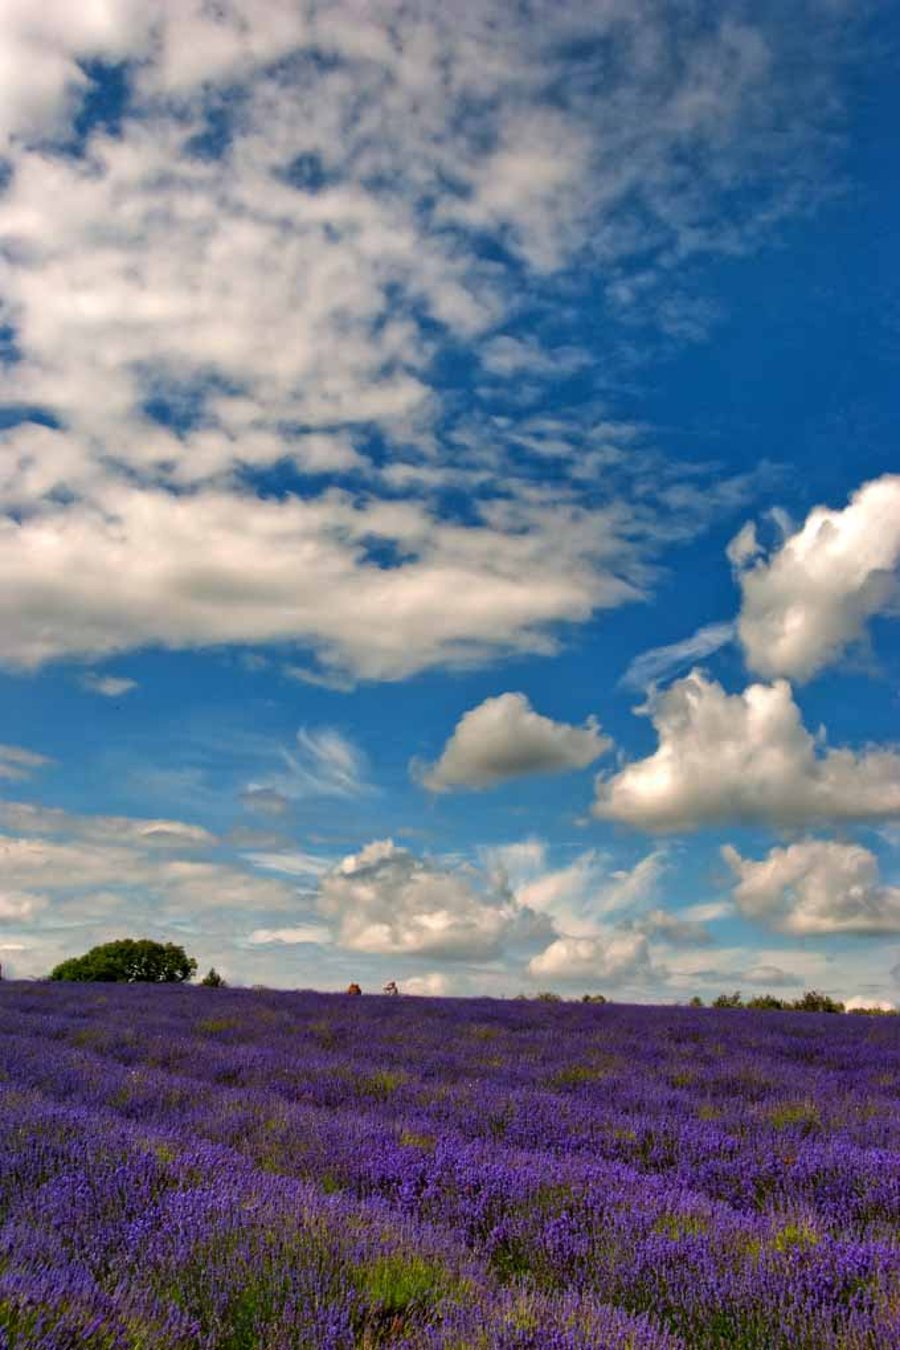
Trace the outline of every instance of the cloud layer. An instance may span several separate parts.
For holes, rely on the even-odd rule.
[[[536,712],[522,693],[506,693],[487,700],[462,716],[438,760],[432,766],[414,766],[415,775],[430,791],[439,792],[462,788],[488,788],[517,777],[586,767],[611,747],[612,741],[602,734],[595,719],[590,717],[583,728],[557,722]]]
[[[609,779],[598,779],[593,814],[599,819],[615,821],[650,830],[692,830],[704,825],[737,822],[791,826],[827,821],[864,821],[900,816],[900,754],[891,750],[827,750],[802,725],[801,715],[786,681],[751,685],[741,694],[729,695],[715,682],[696,670],[672,686],[648,708],[659,742],[654,754],[628,765]]]
[[[140,648],[283,642],[311,648],[331,674],[383,679],[520,652],[552,651],[558,627],[647,594],[649,561],[664,539],[691,537],[701,514],[697,476],[679,497],[663,467],[623,484],[641,449],[603,410],[592,409],[596,431],[527,426],[521,403],[598,360],[571,332],[548,333],[531,323],[558,282],[573,314],[582,289],[602,311],[610,364],[635,323],[676,342],[704,335],[710,308],[684,289],[695,260],[754,249],[782,215],[812,203],[827,142],[821,116],[841,26],[824,0],[749,17],[742,3],[684,15],[657,1],[592,6],[543,0],[526,11],[492,0],[464,6],[332,3],[99,0],[88,7],[9,0],[0,11],[0,135],[9,172],[0,195],[4,328],[11,357],[0,366],[0,396],[21,418],[3,433],[0,475],[0,662],[19,668]],[[442,358],[463,351],[472,371],[463,399]],[[556,473],[536,489],[534,465],[550,457]]]
[[[743,599],[737,629],[750,668],[766,677],[782,675],[801,682],[809,679],[865,637],[867,620],[897,604],[900,557],[900,475],[886,475],[860,487],[842,512],[816,506],[799,530],[790,534],[771,556],[760,560],[754,533],[745,527],[730,550],[737,567]]]

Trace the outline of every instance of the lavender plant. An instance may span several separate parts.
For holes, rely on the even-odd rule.
[[[21,1350],[101,1350],[401,1347],[436,1350],[883,1350],[900,1345],[900,1032],[896,1019],[841,1018],[815,1013],[643,1008],[529,1001],[396,999],[220,989],[214,998],[186,986],[11,984],[0,985],[0,1347]]]

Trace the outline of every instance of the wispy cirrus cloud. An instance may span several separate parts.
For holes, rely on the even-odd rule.
[[[643,691],[714,653],[734,640],[735,624],[729,621],[704,625],[688,638],[645,651],[632,660],[620,682],[626,688]]]
[[[301,728],[296,733],[296,748],[283,748],[282,755],[289,771],[282,781],[288,795],[304,795],[350,797],[357,797],[373,790],[366,781],[367,761],[361,749],[335,727]]]
[[[5,744],[0,746],[0,780],[20,781],[31,777],[34,773],[52,763],[51,758],[23,747]]]

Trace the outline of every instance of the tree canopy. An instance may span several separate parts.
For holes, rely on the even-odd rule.
[[[97,982],[183,982],[189,980],[197,970],[197,960],[188,956],[182,947],[172,943],[164,944],[147,939],[121,939],[96,946],[80,957],[72,957],[56,966],[49,976],[50,980]]]

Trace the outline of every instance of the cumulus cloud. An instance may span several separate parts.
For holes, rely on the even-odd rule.
[[[861,487],[842,511],[816,506],[798,530],[790,534],[771,556],[759,558],[754,534],[745,528],[731,546],[730,557],[737,567],[743,597],[737,630],[750,668],[764,676],[784,675],[796,681],[806,681],[865,638],[868,619],[897,604],[900,555],[900,475],[886,475]]]
[[[811,199],[836,42],[845,32],[825,0],[804,0],[797,11],[751,16],[736,2],[709,14],[675,14],[665,4],[585,6],[544,0],[528,12],[491,0],[455,10],[438,5],[179,0],[96,0],[92,5],[8,0],[0,8],[0,131],[9,175],[0,204],[4,324],[18,357],[0,370],[0,399],[22,410],[22,423],[5,431],[0,466],[0,661],[26,669],[62,657],[96,658],[149,645],[299,642],[322,660],[326,677],[399,678],[418,670],[553,648],[558,626],[643,596],[651,580],[645,565],[660,537],[644,490],[637,505],[597,506],[598,460],[573,447],[558,456],[558,490],[535,502],[506,428],[473,437],[437,375],[445,344],[485,347],[493,410],[502,387],[514,402],[523,373],[546,388],[585,361],[572,343],[497,336],[517,315],[524,289],[572,266],[605,285],[609,319],[642,317],[665,333],[703,329],[706,306],[685,296],[677,273],[687,259],[755,247],[771,221]],[[82,115],[103,102],[102,72],[113,66],[125,85],[110,119]],[[464,523],[445,521],[448,484],[472,504]],[[277,467],[286,500],[257,495],[259,476]],[[811,54],[806,38],[813,15],[818,39]],[[674,500],[668,514],[690,532]],[[583,78],[569,79],[573,50]]]
[[[398,956],[440,956],[446,959],[489,959],[513,947],[546,940],[553,930],[545,920],[517,902],[507,889],[494,885],[471,869],[445,867],[417,857],[388,840],[374,842],[344,860],[319,883],[318,910],[333,926],[338,944],[348,950]]]
[[[451,982],[445,973],[439,972],[431,972],[423,975],[408,977],[401,982],[401,992],[408,995],[432,997],[443,997],[449,994],[451,987]]]
[[[701,672],[696,670],[651,701],[648,711],[658,736],[658,749],[648,757],[630,764],[608,779],[598,778],[593,815],[650,830],[689,830],[708,823],[743,822],[799,826],[809,822],[874,820],[900,815],[900,755],[894,751],[827,749],[805,729],[787,681],[751,685],[741,694],[730,695]]]
[[[733,846],[725,846],[721,852],[738,879],[733,892],[736,905],[744,916],[783,932],[798,936],[825,934],[867,934],[900,932],[900,887],[882,884],[876,856],[860,845],[806,838],[784,848],[773,848],[763,860],[743,859]]]
[[[614,930],[602,936],[590,937],[561,937],[552,942],[543,952],[531,959],[527,968],[534,978],[563,981],[602,981],[615,984],[648,977],[653,970],[647,937],[642,933]]]
[[[534,711],[525,695],[518,693],[505,693],[484,702],[463,715],[436,763],[430,766],[414,766],[415,774],[430,791],[440,792],[460,788],[485,788],[522,776],[586,767],[611,747],[612,741],[601,733],[595,718],[589,718],[583,728],[557,722]]]

